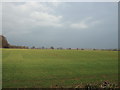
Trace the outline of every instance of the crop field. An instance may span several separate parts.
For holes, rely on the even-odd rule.
[[[90,83],[100,83],[104,81],[108,81],[113,83],[117,83],[118,81],[118,52],[116,51],[110,51],[90,50],[63,50],[39,49],[3,49],[2,52],[2,80],[3,88],[47,88],[56,86],[69,87],[74,87],[78,85],[82,85]]]

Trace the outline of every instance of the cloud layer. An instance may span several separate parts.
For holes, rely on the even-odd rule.
[[[107,45],[112,45],[109,47],[116,47],[117,45],[117,35],[116,37],[117,31],[117,4],[113,3],[84,3],[78,3],[52,2],[22,2],[18,3],[3,3],[3,11],[2,15],[3,23],[2,21],[3,27],[3,34],[9,38],[10,43],[14,44],[23,45],[37,45],[35,46],[43,45],[50,46],[50,45],[67,47],[94,47],[100,48],[107,47]],[[96,44],[102,44],[101,46]],[[99,39],[103,38],[102,41]]]
[[[27,28],[29,29],[33,27],[39,26],[40,28],[40,26],[44,27],[44,26],[61,27],[62,25],[60,21],[61,21],[62,17],[63,16],[57,15],[55,15],[50,12],[54,12],[54,9],[48,6],[46,5],[48,4],[33,2],[31,3],[6,3],[8,4],[4,3],[3,6],[3,14],[4,24],[8,27],[6,28],[11,28],[9,29],[13,30],[18,27],[20,27],[17,29],[23,30],[24,33],[24,29],[28,29]],[[14,24],[14,26],[12,25],[10,24]],[[52,5],[54,6],[53,3]],[[6,11],[7,9],[7,13]],[[15,32],[14,30],[13,32]],[[20,32],[22,32],[21,30]]]
[[[67,25],[67,28],[81,29],[85,29],[93,27],[97,24],[99,24],[100,21],[96,20],[94,20],[94,18],[89,16],[84,18],[84,19],[78,21],[80,22],[73,22],[69,20],[70,21],[61,21],[65,18],[64,17],[63,15],[56,15],[55,12],[57,11],[55,11],[58,6],[59,8],[61,3],[43,3],[31,2],[27,2],[25,3],[6,3],[8,4],[4,3],[3,5],[3,9],[4,23],[7,27],[8,28],[12,30],[10,31],[6,31],[6,33],[12,33],[12,31],[16,34],[15,31],[16,33],[16,28],[19,27],[18,30],[20,30],[21,33],[31,32],[30,31],[30,28],[37,27],[66,27]],[[14,24],[14,26],[12,25],[10,24]],[[25,29],[26,31],[24,31]],[[29,31],[27,31],[28,29]],[[23,32],[22,31],[23,29]]]
[[[98,23],[99,25],[101,21],[97,20],[95,20],[91,17],[88,17],[84,19],[77,23],[75,23],[71,24],[72,29],[73,28],[80,29],[85,29],[93,27],[97,25]]]

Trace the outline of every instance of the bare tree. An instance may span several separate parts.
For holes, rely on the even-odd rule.
[[[53,45],[52,47],[51,45],[50,49],[54,49]]]
[[[32,47],[31,48],[31,49],[35,49],[35,46],[34,46]]]

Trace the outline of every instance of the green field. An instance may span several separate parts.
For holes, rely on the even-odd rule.
[[[75,86],[80,84],[95,83],[100,83],[106,80],[110,82],[117,83],[118,79],[118,52],[116,51],[102,51],[94,50],[96,51],[90,50],[47,50],[49,49],[44,50],[26,49],[3,49],[2,52],[2,67],[3,73],[2,71],[3,77],[2,75],[3,83],[3,88],[10,88],[15,87],[24,88],[33,87],[31,88],[52,87],[56,85],[57,85],[65,87],[75,87]]]

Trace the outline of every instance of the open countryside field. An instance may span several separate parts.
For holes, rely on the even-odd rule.
[[[30,87],[35,88],[46,88],[53,87],[56,85],[64,87],[74,87],[79,84],[83,85],[89,83],[100,83],[107,80],[108,81],[117,84],[118,80],[118,52],[116,51],[100,51],[94,50],[96,51],[88,50],[51,50],[46,49],[42,50],[30,49],[3,49],[2,56],[2,61],[3,77],[2,75],[3,83],[3,88],[8,88],[12,87],[17,88],[26,88]]]

